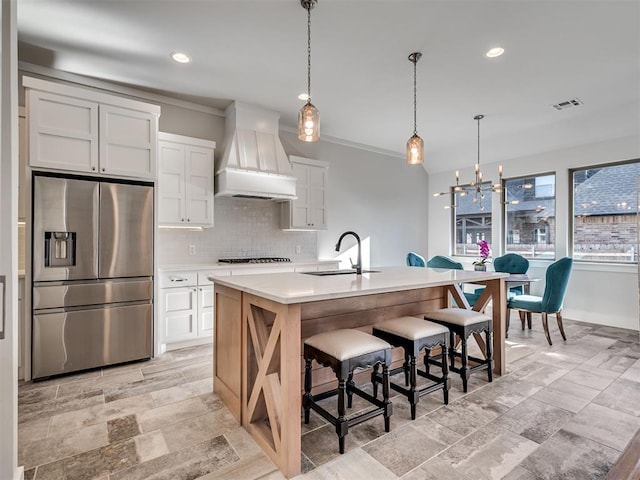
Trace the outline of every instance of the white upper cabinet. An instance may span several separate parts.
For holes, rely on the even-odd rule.
[[[29,163],[31,167],[137,178],[152,180],[156,179],[156,152],[158,121],[160,107],[115,96],[32,78],[24,77],[23,83],[26,88],[29,148]]]
[[[158,146],[159,154],[159,179],[158,183],[159,197],[159,224],[163,226],[213,226],[214,185],[213,183],[215,142],[160,132]]]
[[[19,163],[19,171],[18,176],[19,180],[18,185],[18,220],[23,221],[26,219],[26,163],[27,147],[26,124],[26,119],[22,108],[20,108],[18,128],[19,132],[19,147],[18,151]]]
[[[145,177],[151,179],[156,179],[156,170],[157,118],[153,114],[107,105],[100,105],[100,135],[100,169],[101,173],[124,176]]]
[[[290,156],[290,160],[296,181],[296,190],[297,200],[283,202],[281,208],[281,228],[286,229],[311,230],[323,230],[327,228],[326,192],[327,188],[328,164],[317,160],[294,156]]]

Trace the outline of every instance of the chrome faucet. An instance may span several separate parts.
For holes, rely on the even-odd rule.
[[[341,242],[345,236],[350,235],[354,236],[357,242],[357,263],[355,264],[350,260],[353,267],[356,271],[357,276],[362,274],[361,243],[361,241],[359,236],[353,231],[346,231],[340,236],[338,241],[335,247],[335,251],[339,252],[340,248]]]

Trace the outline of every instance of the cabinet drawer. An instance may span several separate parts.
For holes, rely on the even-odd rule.
[[[159,288],[168,288],[186,286],[196,286],[198,283],[198,276],[197,272],[189,271],[174,271],[170,272],[161,272],[159,275]]]

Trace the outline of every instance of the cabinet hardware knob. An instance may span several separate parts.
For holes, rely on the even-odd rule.
[[[181,222],[184,222],[186,220],[183,218],[181,218]]]
[[[95,171],[96,169],[96,167],[94,166],[92,166],[92,171]]]
[[[191,219],[187,218],[187,222],[190,222],[190,220]]]
[[[102,168],[102,172],[105,172],[107,170],[104,168]]]

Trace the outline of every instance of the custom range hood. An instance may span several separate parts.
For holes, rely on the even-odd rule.
[[[278,136],[279,113],[240,102],[234,102],[225,110],[225,137],[223,153],[216,165],[215,182],[215,196],[228,196],[285,200],[296,199],[296,181],[289,161]]]

